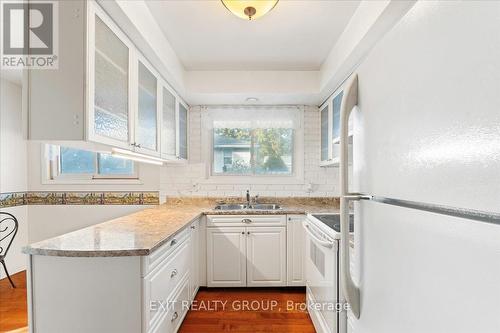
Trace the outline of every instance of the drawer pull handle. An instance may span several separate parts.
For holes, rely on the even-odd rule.
[[[178,312],[174,312],[174,313],[171,319],[171,322],[175,321],[178,317]]]
[[[171,278],[175,277],[178,273],[177,269],[174,269],[171,273]]]
[[[170,246],[172,246],[176,244],[177,244],[177,240],[175,239],[173,239],[170,244]]]
[[[245,219],[242,219],[242,223],[246,223],[247,224],[252,222],[252,220],[247,218],[243,218]]]

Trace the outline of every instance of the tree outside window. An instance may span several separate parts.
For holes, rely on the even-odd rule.
[[[291,175],[293,172],[293,129],[289,128],[215,128],[214,131],[213,162],[214,160],[213,170],[215,174],[268,175]]]

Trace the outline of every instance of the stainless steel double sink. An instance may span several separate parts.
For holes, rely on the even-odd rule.
[[[278,204],[249,204],[251,205],[245,204],[219,204],[214,207],[215,210],[219,210],[223,211],[228,210],[279,210],[283,208]]]

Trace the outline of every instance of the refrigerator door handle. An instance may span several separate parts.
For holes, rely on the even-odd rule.
[[[358,79],[357,74],[353,74],[346,86],[341,104],[340,117],[341,136],[340,137],[340,208],[341,242],[341,280],[342,286],[346,300],[349,304],[353,314],[358,318],[360,317],[360,291],[353,281],[350,270],[349,241],[349,201],[361,199],[361,195],[348,193],[348,127],[349,116],[352,110],[358,103]]]

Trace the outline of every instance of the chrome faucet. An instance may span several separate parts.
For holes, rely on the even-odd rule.
[[[250,206],[250,193],[248,189],[246,192],[246,195],[247,207]]]

